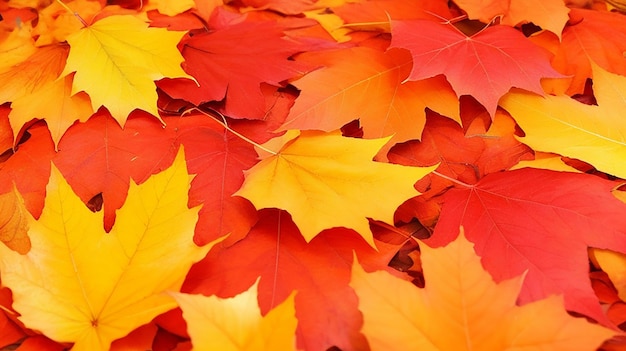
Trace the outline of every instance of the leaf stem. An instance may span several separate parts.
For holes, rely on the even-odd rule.
[[[445,175],[435,171],[430,172],[442,178],[450,181],[461,186],[468,188],[472,188],[474,186],[465,183],[458,180]]]
[[[60,0],[56,0],[57,4],[58,3],[70,13],[74,15],[82,24],[84,27],[88,27],[88,25],[84,19],[78,14],[79,13],[72,10],[72,9]]]
[[[212,117],[216,117],[216,116],[220,117],[221,121],[215,118],[212,118],[221,125],[227,130],[244,141],[272,155],[276,156],[278,153],[263,146],[250,139],[229,127],[226,119],[224,115],[218,111],[212,110],[212,109],[206,112],[196,107],[192,107],[181,114],[184,115],[194,110],[195,110],[207,116]]]

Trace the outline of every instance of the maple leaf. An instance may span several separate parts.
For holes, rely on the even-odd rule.
[[[277,141],[273,146],[281,150],[264,159],[245,173],[245,181],[241,188],[235,195],[245,197],[253,203],[257,209],[268,208],[278,208],[287,210],[292,216],[307,242],[323,230],[338,227],[352,228],[361,235],[370,245],[374,245],[367,218],[377,219],[392,224],[394,210],[408,198],[419,195],[412,185],[435,168],[431,167],[418,168],[374,162],[370,160],[390,138],[366,140],[342,137],[338,132],[328,133],[316,131],[304,131],[294,138],[293,133]]]
[[[172,293],[182,310],[194,348],[200,350],[249,351],[274,350],[295,350],[295,334],[297,323],[295,313],[293,293],[286,299],[271,310],[265,316],[261,315],[257,300],[257,282],[246,291],[232,298],[222,299],[215,296],[208,296],[177,293]]]
[[[593,89],[598,105],[587,105],[565,96],[552,96],[540,97],[517,91],[512,92],[503,98],[501,103],[502,107],[509,111],[526,134],[519,140],[538,151],[553,152],[565,156],[579,159],[589,163],[599,170],[626,179],[626,165],[622,161],[626,155],[626,143],[624,139],[626,128],[622,112],[626,105],[626,77],[612,74],[595,65],[593,66],[594,80]]]
[[[508,350],[521,349],[584,350],[596,348],[605,340],[617,334],[611,330],[571,316],[563,308],[562,297],[554,296],[517,307],[515,302],[524,277],[520,276],[496,284],[481,265],[480,260],[461,231],[457,239],[445,247],[434,249],[421,245],[421,258],[427,287],[421,290],[410,283],[383,272],[366,273],[355,261],[351,284],[359,298],[359,307],[364,317],[363,332],[367,337],[372,350],[391,350],[402,344],[402,349],[425,350]],[[542,315],[540,321],[535,317]]]
[[[573,77],[566,94],[571,95],[583,93],[587,79],[592,77],[592,62],[614,74],[626,75],[626,61],[623,54],[626,50],[626,29],[623,25],[624,15],[622,14],[604,11],[594,11],[582,9],[572,9],[570,13],[570,22],[564,29],[561,42],[555,41],[554,57],[551,64],[560,72]]]
[[[190,81],[166,79],[158,83],[159,87],[172,97],[189,101],[197,105],[210,101],[220,101],[225,98],[225,115],[237,118],[260,119],[266,117],[265,100],[259,84],[265,83],[280,87],[282,81],[301,75],[307,68],[287,58],[303,50],[303,46],[285,37],[282,24],[270,22],[242,22],[219,28],[211,32],[197,34],[181,43],[182,53],[185,58],[185,70],[197,79],[199,86]]]
[[[592,258],[597,262],[601,269],[606,272],[615,288],[617,291],[619,297],[622,301],[626,300],[626,254],[604,249],[592,249]]]
[[[455,0],[454,2],[467,13],[470,19],[477,19],[488,24],[496,17],[501,16],[501,24],[513,26],[530,22],[557,35],[560,39],[562,30],[569,18],[568,15],[569,10],[561,0],[534,0],[530,1],[510,0],[491,0],[487,1],[477,0]]]
[[[24,143],[18,145],[17,150],[5,161],[0,164],[0,195],[13,191],[13,183],[24,200],[24,203],[29,212],[35,217],[39,217],[44,204],[45,190],[50,174],[50,163],[55,154],[54,150],[54,146],[47,128],[41,124],[37,124],[28,129],[29,137]]]
[[[17,64],[10,69],[0,73],[0,103],[10,102],[28,95],[47,83],[57,79],[62,71],[65,64],[69,49],[68,45],[52,45],[35,49],[34,52],[23,61]]]
[[[18,191],[14,188],[12,192],[0,195],[0,241],[9,248],[21,254],[26,254],[30,249],[31,243],[27,234],[28,227],[27,220],[27,211],[24,205],[23,200]]]
[[[476,250],[486,268],[497,281],[513,277],[528,271],[519,299],[523,302],[533,301],[554,294],[564,294],[566,308],[586,315],[604,323],[608,322],[589,284],[587,246],[622,251],[626,244],[626,206],[610,194],[616,183],[585,174],[568,173],[525,168],[518,170],[487,175],[476,184],[468,188],[451,190],[444,194],[442,211],[433,235],[425,242],[431,246],[439,246],[451,242],[453,234],[460,225],[464,226],[468,239],[476,244]]]
[[[354,252],[368,269],[394,271],[386,265],[397,251],[398,247],[387,249],[376,241],[378,250],[373,249],[354,232],[344,229],[335,229],[322,232],[307,244],[287,212],[274,209],[260,210],[259,220],[244,239],[231,246],[212,250],[207,257],[192,267],[181,291],[198,294],[231,297],[243,291],[259,277],[258,303],[264,314],[283,301],[296,290],[295,304],[298,321],[298,346],[303,350],[324,351],[334,345],[343,350],[362,350],[368,346],[359,331],[361,321],[357,308],[357,297],[348,285]]]
[[[131,178],[137,183],[141,183],[151,175],[170,165],[173,160],[177,149],[173,146],[171,130],[162,128],[159,122],[150,118],[144,113],[142,118],[129,118],[123,130],[107,111],[100,110],[84,123],[78,123],[68,130],[59,144],[59,151],[53,161],[76,194],[85,204],[97,195],[101,195],[104,208],[104,226],[107,231],[112,228],[115,218],[115,213],[124,203]]]
[[[138,108],[150,113],[160,119],[156,106],[157,96],[154,81],[166,77],[181,77],[193,79],[184,72],[180,65],[183,59],[176,46],[184,34],[183,32],[172,32],[162,28],[148,28],[148,24],[135,17],[126,15],[113,15],[100,20],[89,26],[69,36],[67,40],[71,48],[62,76],[75,72],[72,94],[83,90],[89,95],[94,112],[101,106],[105,106],[116,120],[123,126],[129,113]]]
[[[157,315],[175,307],[175,301],[162,292],[178,290],[191,264],[204,256],[211,246],[198,247],[191,241],[199,208],[188,209],[186,195],[189,184],[182,148],[171,168],[152,177],[140,186],[132,185],[124,207],[119,211],[116,225],[110,233],[105,233],[102,227],[102,213],[92,213],[73,192],[54,167],[47,189],[46,205],[39,220],[29,219],[29,235],[33,246],[27,255],[20,255],[0,244],[0,272],[3,284],[12,290],[15,310],[21,314],[20,319],[27,327],[41,331],[45,335],[57,341],[74,343],[74,350],[107,350],[110,343],[149,321]]]
[[[413,56],[413,67],[408,79],[412,81],[433,77],[439,74],[444,74],[458,95],[471,95],[486,108],[492,117],[495,113],[499,99],[513,87],[517,87],[540,94],[544,93],[539,80],[546,77],[558,78],[563,77],[550,66],[548,54],[541,48],[528,41],[521,33],[510,27],[502,25],[489,27],[469,37],[464,34],[451,25],[424,20],[392,21],[392,36],[391,47],[407,48]]]
[[[390,50],[386,52],[366,47],[358,47],[330,51],[310,52],[298,56],[297,61],[306,63],[311,66],[325,66],[292,83],[302,91],[280,129],[314,129],[328,131],[336,130],[354,119],[359,119],[364,131],[363,137],[368,138],[393,137],[380,152],[383,156],[396,143],[414,139],[420,139],[425,122],[425,108],[429,108],[452,118],[460,123],[458,99],[442,77],[416,82],[401,83],[408,75],[411,64],[411,56],[402,50]]]

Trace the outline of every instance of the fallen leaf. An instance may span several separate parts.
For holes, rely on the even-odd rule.
[[[230,351],[295,350],[295,334],[297,323],[295,313],[293,292],[289,297],[269,311],[265,316],[261,315],[257,300],[257,282],[246,291],[231,298],[224,299],[214,296],[208,296],[177,293],[171,293],[181,308],[185,319],[194,349],[201,350],[217,350]]]
[[[626,254],[605,249],[592,249],[593,258],[597,261],[601,269],[606,272],[618,293],[619,298],[623,301],[626,301]]]
[[[182,42],[182,53],[185,59],[184,67],[188,73],[197,79],[198,85],[191,81],[179,79],[166,79],[159,82],[159,87],[172,97],[189,101],[197,105],[210,101],[220,101],[225,99],[225,107],[224,114],[234,118],[262,119],[266,116],[265,99],[261,91],[260,84],[265,83],[280,87],[282,81],[298,76],[305,72],[306,68],[287,58],[303,50],[303,46],[285,37],[282,25],[266,21],[237,23],[209,32],[198,34]]]
[[[46,186],[50,173],[50,162],[55,155],[53,142],[47,129],[43,124],[37,124],[28,129],[29,137],[24,143],[18,145],[17,150],[9,156],[5,162],[0,163],[0,195],[13,191],[13,183],[24,200],[25,206],[32,215],[37,218],[41,213],[44,203],[44,199],[46,195]]]
[[[569,10],[562,0],[534,0],[530,1],[510,0],[490,0],[486,1],[478,0],[455,0],[454,2],[468,14],[469,19],[477,19],[485,23],[489,23],[497,17],[501,17],[500,23],[505,25],[514,26],[530,22],[557,35],[560,39],[562,30],[569,18],[568,16]]]
[[[12,192],[0,195],[0,241],[5,244],[8,248],[21,254],[25,254],[30,250],[31,244],[27,233],[28,229],[27,211],[22,198],[18,191],[14,187]]]
[[[353,267],[351,285],[359,298],[359,307],[364,317],[363,331],[373,351],[396,349],[401,344],[403,349],[420,350],[517,350],[526,349],[567,350],[584,350],[595,349],[605,340],[615,335],[614,331],[571,316],[564,310],[562,297],[554,296],[520,306],[515,303],[524,277],[520,275],[497,284],[483,268],[479,259],[461,230],[459,237],[445,247],[434,249],[421,245],[421,257],[426,287],[422,290],[404,280],[393,277],[385,272],[366,273],[355,261]]]
[[[192,293],[230,297],[244,291],[260,276],[258,302],[262,313],[266,313],[286,299],[294,291],[298,291],[295,300],[296,315],[298,319],[298,347],[305,350],[324,351],[333,346],[346,350],[363,350],[368,346],[359,331],[361,320],[357,308],[357,297],[348,285],[354,252],[369,269],[394,271],[386,266],[399,247],[389,250],[377,245],[379,252],[368,245],[354,232],[342,228],[324,231],[307,243],[290,217],[288,213],[274,209],[260,210],[259,221],[244,239],[227,248],[217,247],[210,252],[207,257],[192,267],[181,291]]]
[[[123,130],[105,109],[94,114],[86,123],[78,123],[68,130],[59,144],[59,151],[55,158],[54,162],[76,194],[84,203],[88,203],[94,196],[101,195],[104,207],[104,229],[110,230],[115,220],[116,212],[124,203],[131,179],[139,184],[151,175],[171,165],[177,149],[173,141],[175,136],[172,130],[162,128],[159,122],[154,119],[148,118],[147,114],[140,112],[136,113],[143,118],[130,117]]]
[[[361,235],[370,245],[374,246],[372,235],[367,218],[393,223],[393,213],[402,202],[419,194],[413,186],[415,182],[430,172],[434,167],[419,168],[373,162],[372,158],[390,138],[367,140],[343,137],[337,132],[327,133],[315,131],[304,131],[297,136],[282,138],[282,145],[273,145],[278,152],[264,159],[245,173],[245,181],[241,188],[235,195],[244,197],[251,201],[257,209],[268,208],[279,208],[289,211],[307,243],[323,230],[338,227],[352,228]]]
[[[105,233],[102,227],[102,212],[92,213],[74,193],[54,167],[47,189],[46,205],[40,218],[29,220],[29,231],[32,247],[28,254],[20,255],[0,244],[0,270],[3,284],[12,290],[15,310],[20,313],[20,320],[28,327],[39,331],[54,340],[74,343],[73,350],[108,350],[112,341],[124,336],[137,327],[147,323],[159,314],[175,307],[175,300],[162,292],[178,290],[191,264],[202,258],[212,245],[197,247],[192,240],[198,208],[188,209],[186,195],[189,185],[182,149],[172,167],[152,177],[140,186],[131,185],[125,205],[118,213],[116,225],[110,233]]]
[[[426,20],[400,21],[392,21],[392,38],[391,47],[405,48],[411,52],[413,59],[413,68],[407,80],[413,81],[433,77],[440,74],[445,75],[457,95],[471,95],[486,108],[491,116],[495,114],[499,99],[513,87],[517,87],[539,94],[544,93],[540,83],[540,78],[558,78],[563,77],[550,66],[548,52],[529,41],[518,31],[510,27],[502,25],[489,27],[471,36],[467,36],[451,25]]]
[[[524,92],[514,91],[504,97],[500,105],[509,112],[524,131],[526,136],[518,139],[538,151],[551,152],[585,161],[599,170],[621,178],[626,178],[626,164],[622,161],[626,156],[626,143],[623,137],[626,133],[626,123],[621,112],[626,106],[626,77],[609,73],[596,65],[593,65],[594,83],[593,88],[598,105],[587,105],[565,96],[551,96],[541,97]]]
[[[570,16],[570,21],[563,31],[562,41],[558,44],[552,64],[559,72],[569,76],[573,76],[572,81],[566,92],[569,95],[579,94],[583,92],[587,79],[592,77],[592,63],[595,63],[609,72],[626,76],[626,61],[623,54],[626,50],[626,29],[623,24],[624,14],[605,11],[594,11],[583,9],[571,9]]]
[[[165,77],[176,78],[174,77],[191,78],[182,69],[180,65],[184,59],[175,47],[185,33],[181,32],[172,32],[162,28],[148,28],[148,24],[135,17],[127,15],[113,15],[100,20],[66,38],[71,48],[62,77],[75,71],[72,94],[83,90],[89,95],[94,112],[101,106],[105,106],[120,125],[124,126],[127,117],[134,109],[141,109],[160,119],[156,105],[157,95],[154,81]]]
[[[380,152],[384,159],[387,152],[394,144],[413,139],[420,139],[426,121],[425,109],[429,108],[453,119],[460,123],[458,99],[442,76],[422,81],[402,83],[408,75],[411,65],[411,57],[407,52],[392,49],[386,52],[366,47],[356,47],[329,51],[309,52],[298,56],[296,61],[305,63],[310,66],[320,66],[324,67],[308,74],[292,83],[301,91],[285,122],[279,130],[292,129],[333,131],[358,118],[363,128],[365,138],[393,137]]]
[[[626,244],[626,205],[614,197],[611,191],[617,184],[592,175],[525,168],[518,170],[491,174],[486,176],[473,186],[449,190],[443,197],[444,204],[434,234],[425,242],[431,246],[440,246],[452,241],[456,228],[463,226],[469,240],[475,243],[477,254],[481,256],[486,270],[490,272],[497,282],[528,272],[518,301],[523,303],[542,299],[553,294],[563,294],[566,308],[593,318],[602,323],[609,324],[589,283],[587,247],[594,247],[624,251]]]

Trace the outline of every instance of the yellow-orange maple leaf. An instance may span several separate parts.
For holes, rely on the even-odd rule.
[[[459,0],[453,1],[460,7],[467,12],[470,19],[477,19],[487,23],[491,22],[496,16],[502,16],[501,23],[507,25],[513,26],[530,22],[556,34],[560,39],[563,28],[568,20],[569,10],[562,0]]]
[[[76,94],[72,95],[71,90],[73,77],[70,75],[55,81],[51,81],[34,91],[30,94],[15,100],[11,105],[12,109],[9,115],[9,120],[13,131],[14,139],[18,137],[20,129],[27,123],[34,118],[43,119],[46,121],[55,145],[57,145],[59,141],[67,129],[77,120],[83,122],[87,120],[93,113],[89,98],[83,91]]]
[[[410,198],[419,194],[413,186],[421,178],[436,168],[437,166],[421,168],[373,162],[373,157],[389,138],[367,140],[343,137],[337,132],[304,131],[294,138],[292,134],[281,139],[281,145],[272,145],[280,152],[266,158],[246,172],[245,181],[241,189],[235,194],[247,198],[258,208],[280,208],[288,211],[307,242],[311,240],[323,230],[335,227],[352,228],[374,247],[373,238],[367,218],[393,223],[393,213],[400,204]]]
[[[294,297],[293,293],[280,304],[262,316],[257,300],[257,283],[251,286],[249,290],[231,298],[222,299],[216,296],[208,296],[177,293],[172,294],[181,308],[195,350],[246,351],[254,351],[295,350],[295,336],[297,321],[295,316]]]
[[[626,121],[622,113],[626,107],[626,77],[612,74],[593,64],[593,89],[598,105],[587,105],[574,100],[567,96],[549,96],[543,97],[516,90],[504,96],[499,104],[510,113],[525,133],[525,137],[518,139],[538,151],[551,152],[588,162],[599,170],[626,179],[626,140]]]
[[[187,209],[187,197],[190,182],[182,150],[170,168],[150,178],[139,186],[131,184],[125,205],[118,211],[116,222],[110,233],[105,232],[102,225],[103,212],[92,213],[78,197],[54,167],[46,192],[45,206],[39,220],[29,218],[29,235],[32,245],[27,255],[20,255],[0,244],[0,272],[3,285],[12,290],[15,310],[20,313],[20,320],[29,328],[40,331],[54,341],[75,343],[73,350],[107,350],[112,342],[151,320],[159,314],[175,307],[176,303],[165,291],[178,291],[191,265],[202,258],[212,245],[197,247],[193,242],[194,229],[199,208]]]
[[[7,247],[21,254],[25,254],[30,250],[31,244],[27,234],[28,226],[28,212],[21,196],[14,186],[13,191],[0,195],[0,241],[4,243]]]
[[[63,75],[75,72],[72,92],[85,91],[90,97],[94,111],[103,105],[110,111],[112,116],[123,126],[130,112],[138,108],[150,113],[158,118],[156,87],[154,81],[166,77],[172,78],[181,77],[191,78],[180,68],[183,58],[176,46],[185,32],[175,32],[162,28],[148,28],[148,24],[133,16],[125,15],[114,15],[103,19],[69,36],[67,40],[71,47]]]
[[[496,284],[482,266],[470,243],[461,232],[458,238],[446,247],[434,249],[420,244],[426,288],[420,289],[408,282],[382,271],[366,273],[358,264],[354,263],[351,284],[359,299],[359,307],[364,317],[363,333],[367,337],[373,351],[397,349],[398,345],[407,350],[485,350],[592,350],[616,333],[608,329],[568,315],[564,308],[562,297],[554,296],[517,307],[515,302],[521,286],[523,276]]]

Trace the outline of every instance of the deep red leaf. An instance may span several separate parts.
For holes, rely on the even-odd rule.
[[[263,119],[266,113],[264,96],[260,89],[261,83],[267,83],[279,87],[283,81],[303,74],[307,70],[304,66],[288,59],[292,55],[303,50],[303,46],[285,37],[282,26],[274,22],[244,22],[235,24],[210,32],[197,34],[181,42],[182,53],[185,58],[184,69],[198,81],[199,86],[190,80],[176,79],[162,79],[158,85],[172,97],[186,100],[198,105],[205,102],[225,100],[225,114],[236,118]]]

